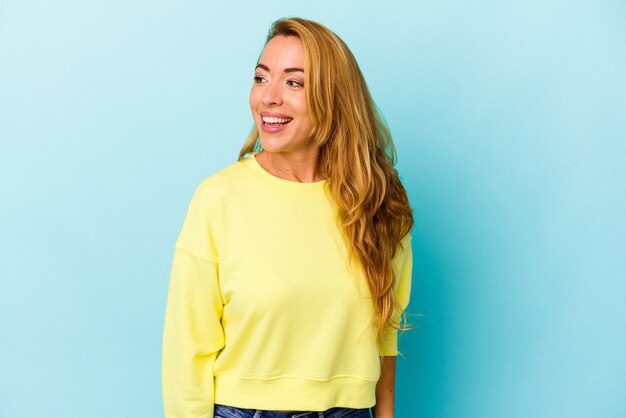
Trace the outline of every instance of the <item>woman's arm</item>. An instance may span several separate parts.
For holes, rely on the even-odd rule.
[[[177,247],[174,252],[164,327],[162,351],[162,383],[165,418],[212,418],[214,407],[214,387],[213,364],[217,353],[224,345],[222,326],[220,322],[223,304],[219,290],[217,263],[200,258],[181,248]]]
[[[373,418],[394,418],[394,398],[395,380],[396,356],[385,356],[381,358],[381,375],[376,387],[376,403],[373,409]]]
[[[216,246],[213,240],[213,227],[211,222],[216,212],[210,190],[201,185],[197,188],[191,201],[180,233],[175,245],[171,271],[164,325],[162,352],[162,380],[165,418],[212,418],[214,409],[214,386],[213,365],[217,354],[224,345],[224,337],[221,320],[223,311],[223,302],[220,290]]]
[[[394,412],[395,377],[397,349],[397,330],[390,327],[384,337],[380,352],[381,366],[381,375],[376,387],[376,403],[373,409],[373,418],[394,418]],[[393,261],[393,266],[397,281],[396,284],[396,298],[402,309],[394,311],[392,322],[399,324],[401,320],[401,311],[407,307],[410,297],[412,269],[412,258],[411,235],[407,233],[407,236],[403,238],[401,250],[396,256]]]

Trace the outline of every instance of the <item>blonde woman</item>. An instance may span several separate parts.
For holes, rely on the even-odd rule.
[[[395,169],[395,149],[389,132],[376,109],[356,61],[346,44],[322,24],[299,18],[285,18],[273,23],[255,71],[250,100],[255,126],[242,149],[238,161],[205,179],[196,189],[174,250],[163,343],[163,388],[166,418],[333,418],[393,418],[395,367],[398,329],[402,328],[401,315],[409,300],[412,264],[410,235],[413,219],[407,196]]]

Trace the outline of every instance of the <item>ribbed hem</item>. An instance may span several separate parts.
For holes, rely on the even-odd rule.
[[[377,382],[353,377],[337,377],[327,380],[310,380],[298,377],[281,377],[269,379],[245,378],[230,373],[215,376],[215,403],[251,409],[272,410],[322,411],[335,407],[358,408],[371,408],[375,403],[375,387]]]
[[[272,190],[284,196],[297,199],[320,199],[325,197],[326,180],[322,180],[317,182],[311,182],[307,183],[288,180],[277,177],[265,170],[258,162],[254,156],[257,153],[251,153],[250,156],[239,161],[255,178]]]

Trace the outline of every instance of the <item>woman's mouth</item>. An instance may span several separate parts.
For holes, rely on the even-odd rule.
[[[287,117],[277,117],[261,115],[262,124],[261,127],[264,132],[273,133],[279,132],[284,129],[287,124],[291,122],[293,118]]]
[[[274,128],[279,127],[288,123],[293,119],[288,117],[284,118],[262,116],[262,121],[265,126]]]

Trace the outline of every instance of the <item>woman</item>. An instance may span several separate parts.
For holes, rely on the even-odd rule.
[[[378,114],[358,66],[347,46],[332,32],[316,22],[291,17],[274,22],[256,67],[250,102],[255,125],[236,163],[205,179],[196,189],[175,248],[163,339],[163,385],[166,418],[214,417],[303,417],[369,417],[372,405],[374,418],[392,418],[397,336],[402,312],[408,303],[411,279],[410,230],[414,222],[405,191],[394,169],[395,152],[389,131]]]

